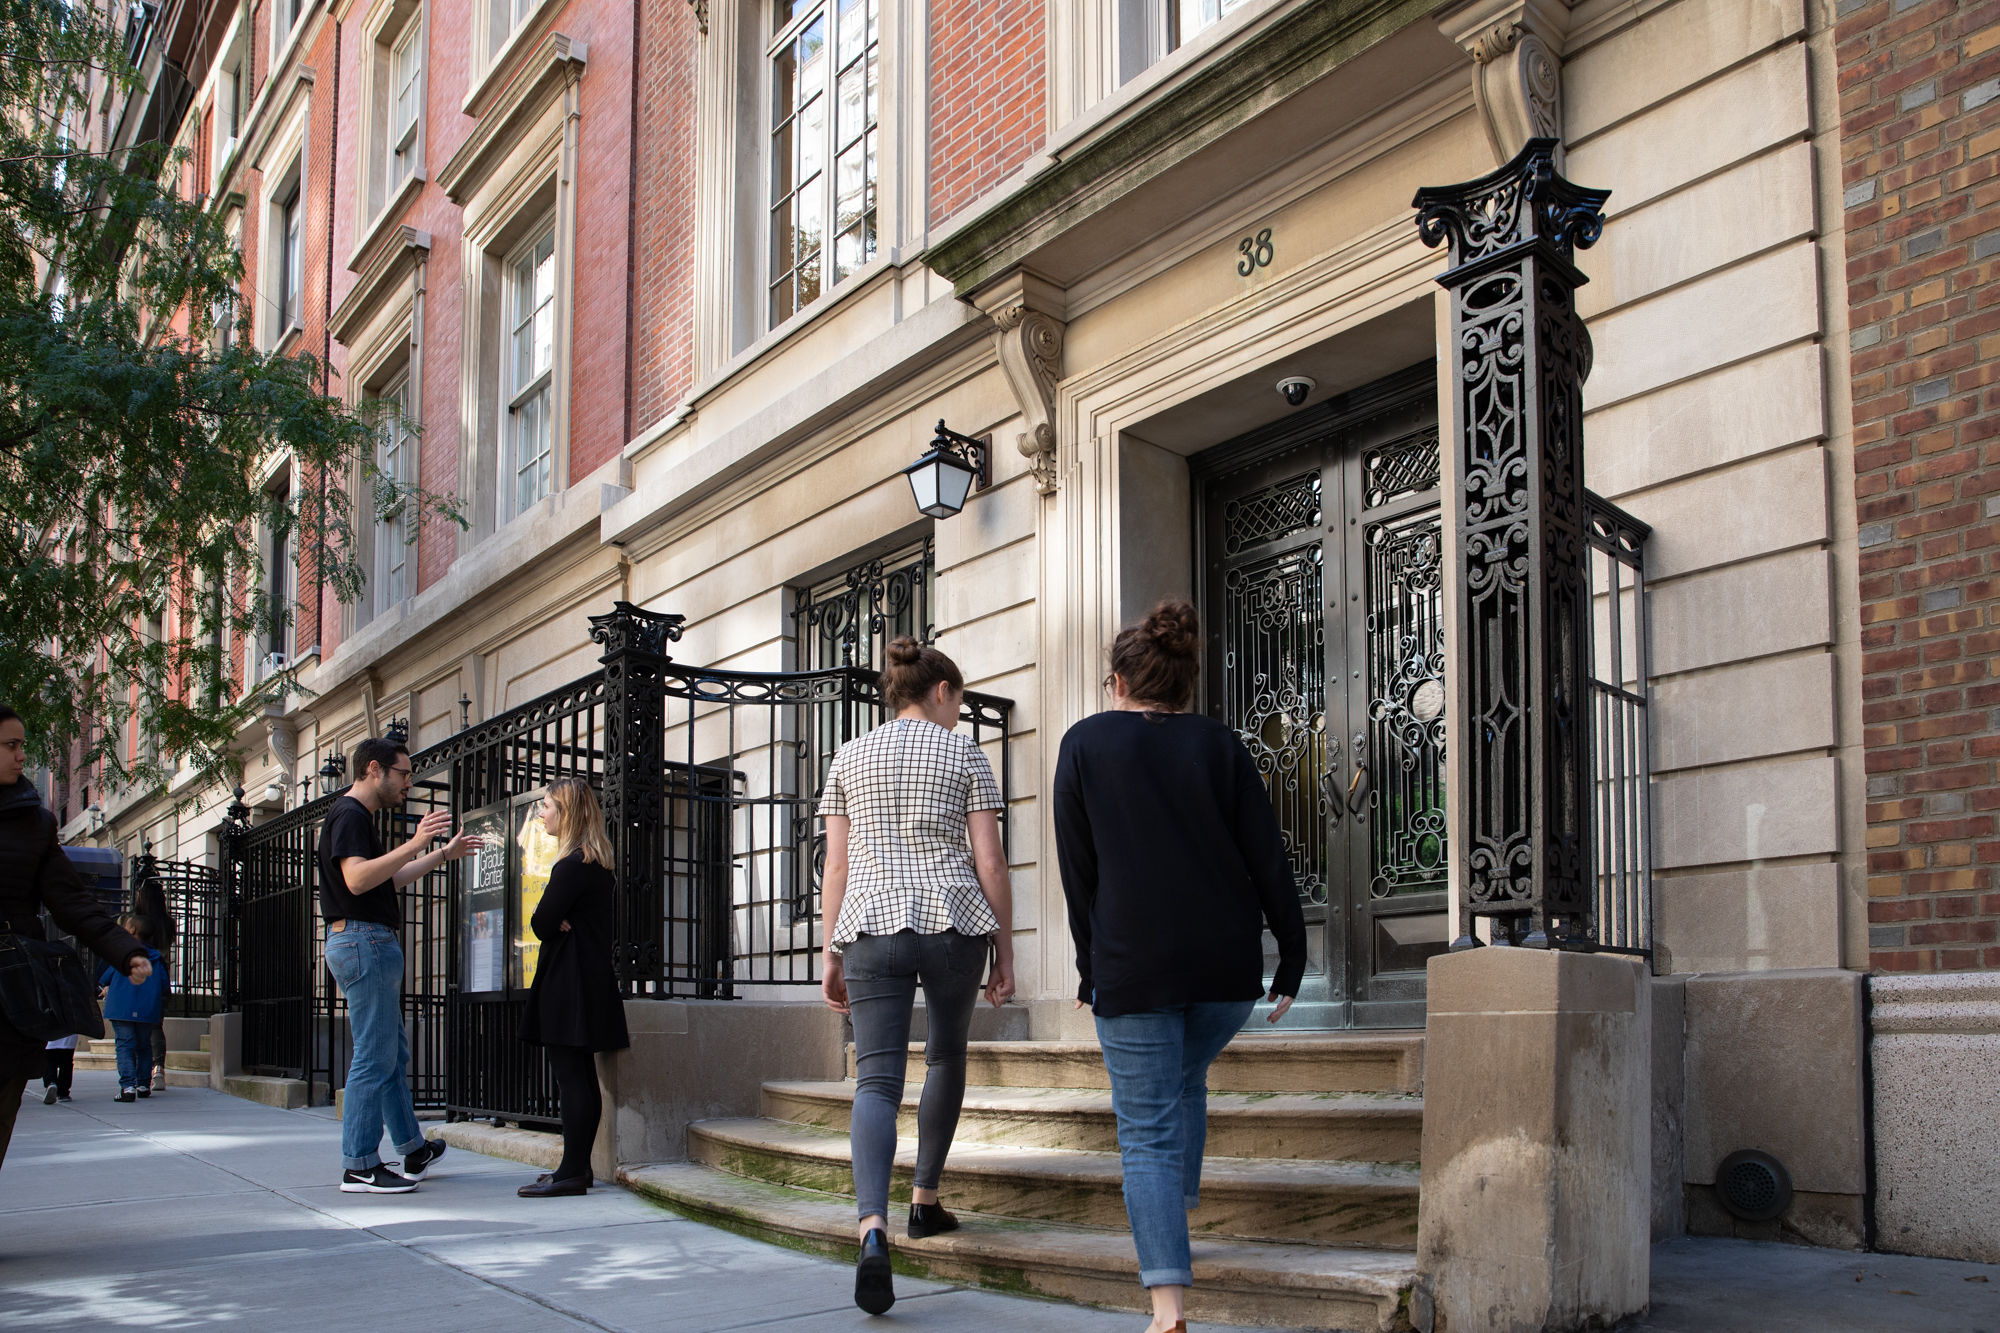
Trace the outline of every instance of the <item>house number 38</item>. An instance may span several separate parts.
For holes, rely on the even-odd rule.
[[[1270,266],[1276,256],[1272,241],[1272,229],[1267,227],[1252,236],[1243,237],[1239,243],[1240,259],[1236,266],[1236,271],[1240,276],[1249,277],[1258,269]]]

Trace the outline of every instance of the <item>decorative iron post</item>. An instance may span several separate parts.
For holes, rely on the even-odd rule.
[[[1554,138],[1535,138],[1506,166],[1477,180],[1417,192],[1419,234],[1430,247],[1449,239],[1452,267],[1438,280],[1451,294],[1456,428],[1456,558],[1461,573],[1453,647],[1463,703],[1454,711],[1467,804],[1465,836],[1459,845],[1461,932],[1452,949],[1475,947],[1474,918],[1494,918],[1495,942],[1564,947],[1589,939],[1589,799],[1584,498],[1581,386],[1590,369],[1591,345],[1572,295],[1587,280],[1572,263],[1574,249],[1597,241],[1608,191],[1580,188],[1556,172]]]
[[[226,808],[219,829],[220,876],[223,916],[223,1004],[225,1010],[240,1012],[242,1005],[240,977],[241,945],[241,924],[244,904],[242,882],[242,840],[249,832],[250,809],[244,800],[244,787],[234,787],[232,800]]]
[[[681,639],[685,616],[646,611],[619,600],[610,613],[589,617],[591,640],[601,645],[606,689],[603,747],[605,758],[604,809],[616,861],[619,884],[617,966],[622,983],[652,983],[648,990],[661,989],[663,962],[666,781],[664,763],[665,702],[663,668],[671,661],[666,646]]]

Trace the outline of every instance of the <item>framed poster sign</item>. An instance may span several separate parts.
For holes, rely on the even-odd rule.
[[[558,850],[556,840],[547,833],[538,815],[545,790],[539,790],[513,798],[510,880],[510,900],[513,912],[513,946],[511,956],[511,982],[522,989],[531,985],[536,974],[541,946],[531,927],[531,919],[545,892]]]
[[[508,834],[509,808],[503,801],[467,812],[460,827],[465,834],[482,839],[482,847],[466,859],[459,881],[460,964],[459,975],[461,992],[472,994],[496,992],[505,989],[510,844]]]

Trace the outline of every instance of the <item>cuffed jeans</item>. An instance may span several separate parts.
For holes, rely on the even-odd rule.
[[[114,1034],[115,1057],[121,1090],[145,1088],[150,1089],[152,1065],[151,1025],[125,1021],[109,1020]]]
[[[327,966],[347,1003],[353,1050],[344,1088],[342,1116],[342,1150],[345,1169],[366,1171],[382,1163],[379,1148],[385,1129],[397,1153],[406,1156],[424,1143],[407,1082],[410,1051],[399,1000],[405,959],[395,932],[381,924],[348,920],[341,932],[328,934],[325,952]]]
[[[1095,1020],[1110,1081],[1121,1154],[1124,1195],[1143,1287],[1192,1284],[1191,1255],[1186,1213],[1197,1206],[1206,1131],[1206,1074],[1211,1063],[1250,1016],[1254,1000],[1186,1004]]]
[[[916,987],[922,985],[927,1010],[926,1077],[918,1112],[918,1146],[913,1182],[916,1189],[937,1190],[959,1117],[965,1085],[967,1036],[988,955],[988,938],[951,931],[925,935],[907,930],[888,935],[864,935],[845,947],[843,961],[856,1049],[857,1086],[851,1119],[851,1154],[859,1218],[885,1215],[907,1064],[907,1052]]]

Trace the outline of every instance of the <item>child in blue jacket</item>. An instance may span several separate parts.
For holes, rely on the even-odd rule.
[[[107,966],[98,977],[104,1017],[113,1029],[120,1088],[116,1101],[127,1102],[151,1096],[152,1030],[163,1021],[168,982],[161,954],[154,947],[152,924],[141,916],[125,915],[119,922],[145,946],[153,969],[148,981],[135,986],[122,972]]]

